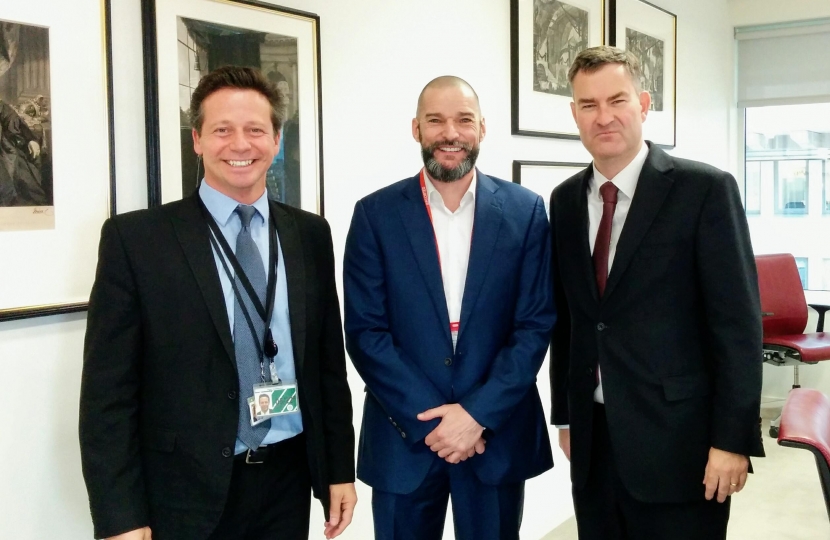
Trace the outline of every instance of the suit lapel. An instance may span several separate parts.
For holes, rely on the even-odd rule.
[[[477,184],[472,238],[467,272],[461,309],[459,339],[465,330],[466,324],[474,308],[483,284],[486,278],[502,222],[504,199],[497,185],[488,177],[477,171]]]
[[[399,208],[400,215],[418,267],[424,279],[427,289],[443,327],[446,332],[446,337],[450,340],[449,325],[449,318],[443,284],[440,265],[438,258],[434,230],[427,213],[419,182],[420,177],[416,176],[405,182],[402,193],[404,197]]]
[[[233,341],[229,324],[227,310],[214,257],[212,252],[208,235],[209,230],[199,206],[197,193],[184,200],[177,213],[170,218],[176,235],[190,267],[204,298],[208,311],[213,321],[229,359],[236,366]]]
[[[589,234],[590,226],[589,222],[587,192],[589,183],[593,173],[593,164],[586,168],[576,185],[578,189],[570,191],[573,199],[567,206],[575,211],[576,229],[581,232],[576,240],[577,244],[576,251],[579,274],[583,275],[587,280],[586,284],[594,301],[599,301],[599,297],[591,253]]]
[[[274,216],[282,254],[282,261],[285,267],[287,286],[290,326],[296,370],[299,375],[304,362],[306,334],[306,273],[303,248],[299,229],[293,215],[284,208],[270,200],[270,212]]]
[[[612,293],[631,261],[638,247],[652,224],[673,184],[673,180],[664,174],[672,168],[671,158],[656,146],[650,146],[649,152],[638,181],[636,190],[619,240],[603,298],[607,299]]]

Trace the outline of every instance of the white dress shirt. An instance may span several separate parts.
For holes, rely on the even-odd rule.
[[[648,146],[643,142],[640,150],[633,160],[612,179],[606,179],[593,165],[593,174],[589,182],[587,193],[589,224],[589,239],[591,254],[593,252],[603,210],[603,201],[598,189],[606,182],[611,181],[618,189],[617,203],[612,222],[609,252],[608,269],[610,273],[619,239],[625,223],[644,163],[648,154]],[[594,393],[594,401],[598,403],[604,403],[601,373],[597,365],[597,372],[599,383]]]
[[[425,174],[425,184],[432,217],[432,224],[437,243],[444,289],[450,323],[456,323],[460,321],[461,308],[467,273],[470,251],[475,209],[475,193],[477,180],[475,170],[468,191],[463,196],[459,206],[453,213],[447,208],[440,193],[436,189],[428,174]],[[455,348],[458,332],[452,332],[453,346]]]

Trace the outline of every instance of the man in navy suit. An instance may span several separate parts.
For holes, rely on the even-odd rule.
[[[375,539],[441,539],[448,500],[451,496],[457,539],[519,539],[525,480],[552,468],[551,450],[536,381],[555,318],[549,273],[550,233],[543,200],[523,187],[481,174],[474,166],[486,130],[475,91],[457,77],[440,77],[430,82],[420,95],[411,133],[421,146],[425,167],[419,174],[375,192],[357,203],[346,243],[344,271],[346,348],[367,386],[358,459],[358,477],[372,487]]]

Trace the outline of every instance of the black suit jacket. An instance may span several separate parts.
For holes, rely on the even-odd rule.
[[[216,264],[211,250],[206,222],[200,210],[197,195],[153,209],[116,216],[103,225],[96,279],[90,298],[80,402],[80,437],[83,471],[88,490],[96,539],[150,525],[155,539],[207,539],[223,511],[229,486],[237,429],[239,392],[232,337]],[[329,484],[354,482],[354,443],[351,398],[347,381],[339,304],[335,285],[333,252],[330,229],[324,218],[271,201],[286,268],[290,321],[303,422],[314,493],[328,513]]]
[[[554,253],[553,276],[559,319],[553,333],[551,372],[554,424],[571,424],[572,481],[580,488],[586,480],[590,466],[595,368],[600,365],[612,452],[624,485],[633,496],[644,502],[682,502],[702,499],[704,471],[710,447],[750,456],[763,456],[758,422],[762,371],[762,330],[757,277],[746,219],[735,180],[727,173],[701,163],[671,157],[651,144],[616,250],[603,298],[599,298],[589,249],[587,199],[586,194],[592,166],[569,179],[553,191],[550,205]]]

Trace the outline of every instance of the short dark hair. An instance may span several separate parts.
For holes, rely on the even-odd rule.
[[[630,52],[615,47],[605,46],[598,46],[585,49],[579,53],[570,67],[568,75],[568,79],[572,87],[575,76],[581,72],[592,73],[609,64],[618,64],[624,66],[631,78],[636,90],[641,92],[641,78],[642,74],[641,65],[637,57]]]
[[[193,129],[200,133],[204,119],[202,104],[207,97],[220,90],[226,88],[244,89],[253,90],[261,94],[269,101],[271,108],[271,119],[275,134],[279,133],[286,114],[285,98],[275,85],[264,76],[260,70],[254,68],[228,65],[216,69],[202,77],[192,95],[189,113],[189,120]]]

